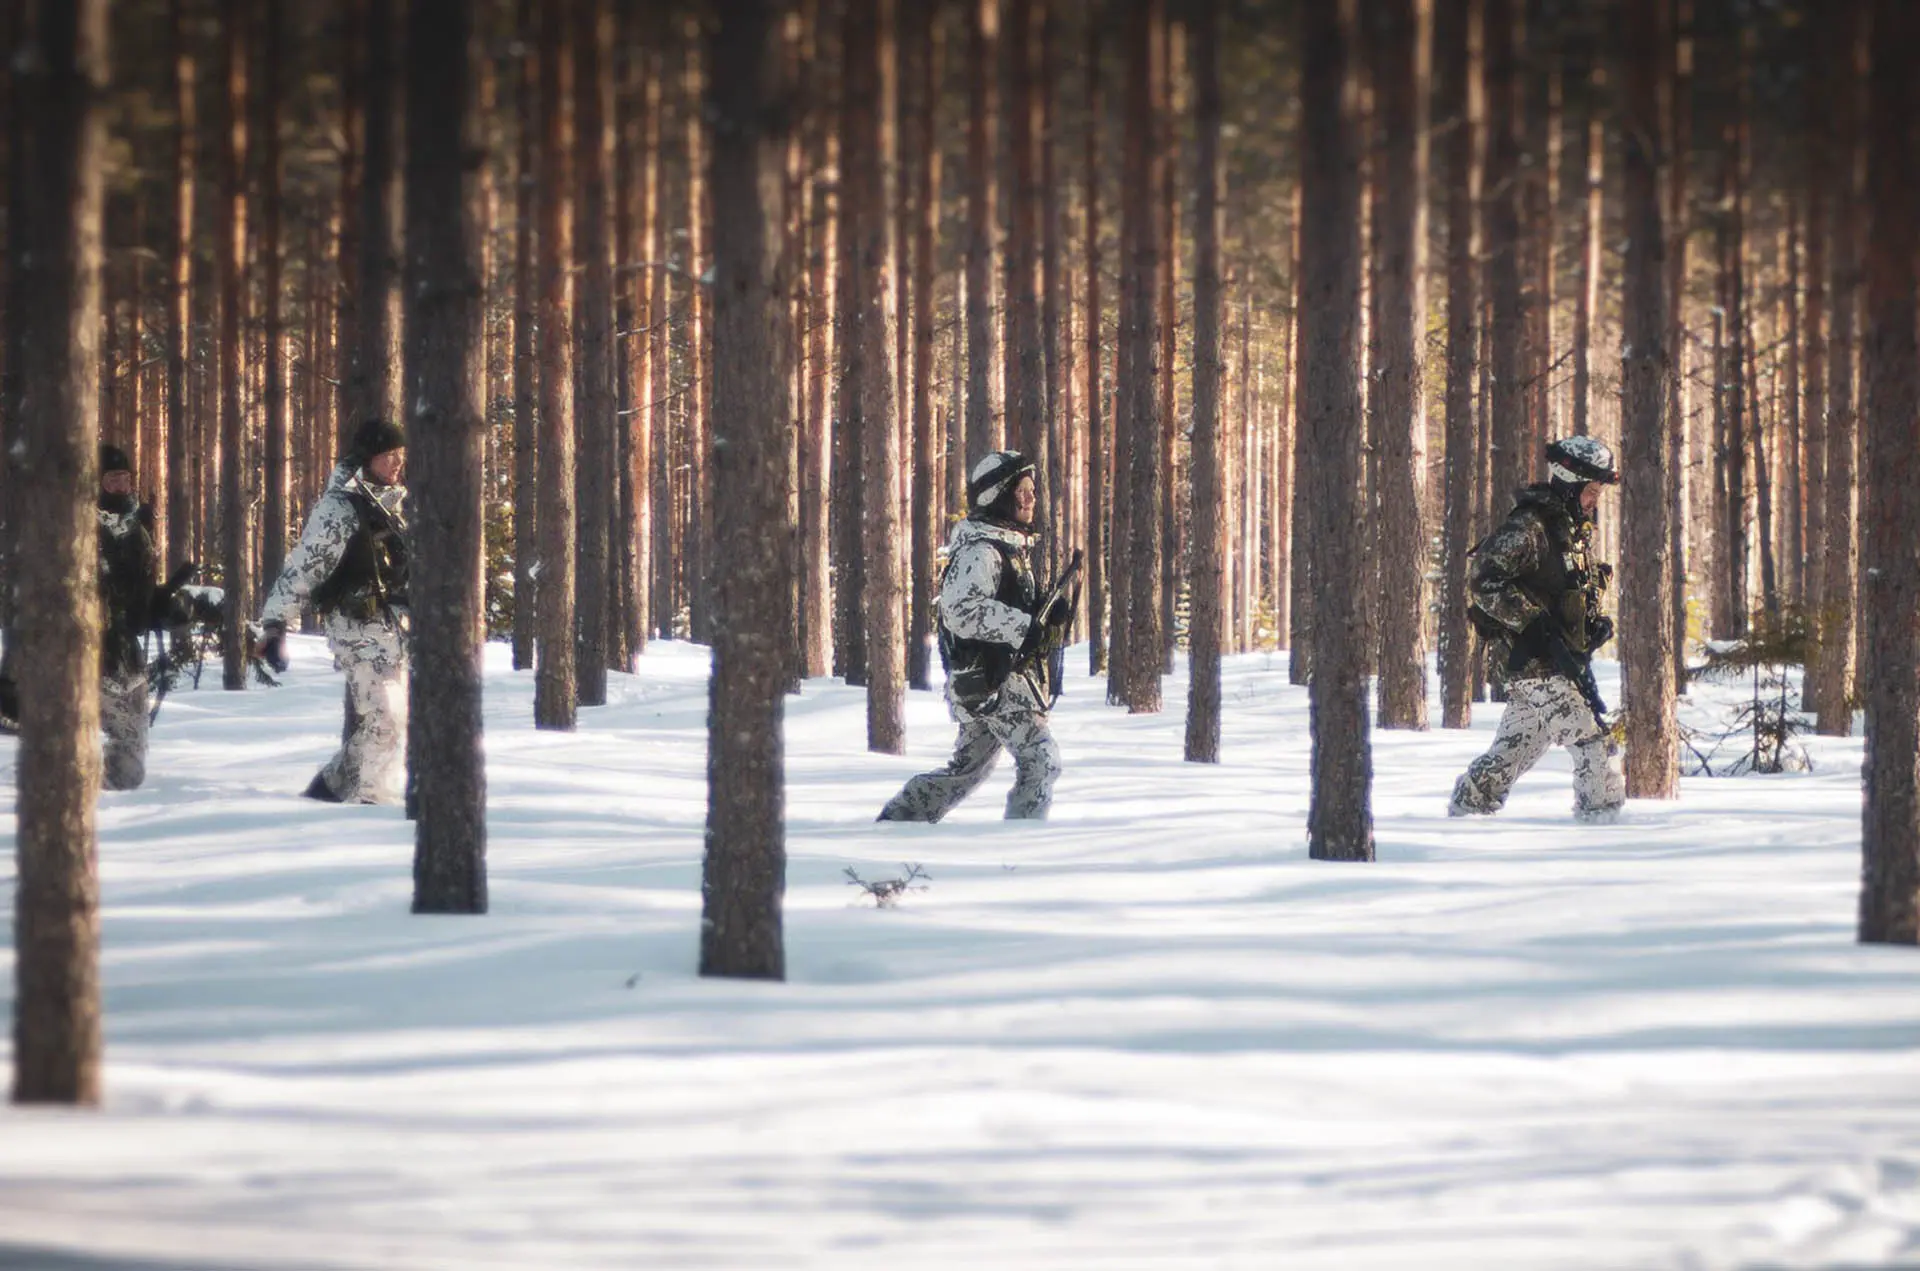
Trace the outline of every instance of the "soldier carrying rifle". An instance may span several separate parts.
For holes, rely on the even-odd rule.
[[[1058,693],[1059,658],[1076,604],[1070,592],[1079,559],[1043,594],[1036,586],[1029,558],[1035,532],[1035,466],[1018,451],[993,452],[974,467],[968,482],[969,515],[954,528],[939,597],[939,645],[948,676],[946,695],[959,733],[952,759],[943,768],[913,777],[879,814],[878,820],[937,822],[988,777],[1003,747],[1014,756],[1017,774],[1006,804],[1007,819],[1045,819],[1061,768],[1059,751],[1049,731],[1048,714]]]
[[[1613,623],[1599,609],[1612,568],[1590,561],[1594,511],[1604,486],[1619,481],[1611,449],[1589,436],[1556,440],[1547,449],[1550,481],[1522,488],[1507,519],[1475,549],[1469,615],[1487,643],[1489,667],[1504,674],[1509,699],[1492,746],[1457,781],[1448,812],[1454,816],[1497,813],[1517,779],[1531,768],[1552,744],[1566,745],[1574,758],[1575,816],[1586,821],[1614,821],[1624,801],[1624,782],[1590,666],[1592,653],[1613,636]]]

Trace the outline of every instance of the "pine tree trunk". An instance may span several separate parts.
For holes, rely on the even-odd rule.
[[[967,0],[969,27],[968,61],[969,111],[966,157],[967,242],[965,319],[967,332],[966,463],[968,470],[1001,443],[993,415],[991,386],[996,368],[993,316],[996,76],[1000,0]]]
[[[470,158],[480,143],[480,123],[474,111],[477,45],[472,0],[409,0],[405,116],[406,355],[404,400],[408,403],[413,537],[410,751],[418,795],[412,908],[414,913],[482,913],[487,910],[485,779],[480,665],[483,468],[486,438],[482,242],[478,165]]]
[[[1485,0],[1486,83],[1490,126],[1484,219],[1484,257],[1491,310],[1491,408],[1490,421],[1491,503],[1502,504],[1526,481],[1531,467],[1524,378],[1525,311],[1521,289],[1520,200],[1523,180],[1520,161],[1525,93],[1517,68],[1515,0]]]
[[[1380,358],[1373,381],[1381,400],[1379,467],[1380,593],[1379,724],[1385,728],[1425,730],[1428,722],[1424,632],[1428,543],[1426,504],[1426,418],[1422,369],[1426,316],[1428,139],[1427,135],[1431,24],[1431,0],[1384,0],[1369,6],[1376,107],[1384,144],[1375,169],[1381,219],[1375,226]]]
[[[1804,83],[1806,146],[1805,188],[1806,192],[1804,303],[1801,330],[1804,342],[1802,374],[1804,437],[1803,495],[1805,506],[1803,605],[1818,627],[1823,610],[1824,563],[1826,551],[1825,496],[1826,480],[1826,373],[1827,201],[1832,169],[1831,147],[1825,134],[1829,102],[1825,89],[1827,23],[1816,23],[1809,33]],[[1811,708],[1819,654],[1818,641],[1813,644],[1803,683],[1803,706]]]
[[[1303,223],[1303,184],[1296,179],[1293,192],[1289,319],[1289,355],[1287,373],[1292,416],[1292,461],[1290,534],[1292,546],[1289,580],[1291,622],[1289,628],[1289,683],[1300,687],[1311,683],[1313,660],[1313,548],[1311,510],[1308,500],[1301,497],[1301,486],[1311,460],[1307,452],[1308,441],[1301,407],[1305,370],[1302,360],[1301,322],[1304,276],[1301,234]]]
[[[908,637],[908,685],[913,689],[931,690],[930,667],[934,630],[934,605],[938,579],[935,555],[938,546],[937,489],[932,383],[935,324],[935,246],[939,220],[940,156],[935,129],[935,101],[941,77],[941,42],[934,12],[910,3],[901,13],[908,35],[904,50],[908,69],[901,86],[912,98],[910,155],[913,175],[911,406],[913,446],[912,477],[912,575],[911,622]]]
[[[1176,379],[1178,316],[1178,279],[1182,237],[1180,229],[1182,194],[1176,176],[1181,135],[1175,120],[1184,113],[1185,30],[1166,16],[1163,2],[1157,37],[1163,58],[1159,92],[1154,106],[1154,126],[1157,134],[1155,191],[1160,204],[1157,292],[1159,349],[1156,363],[1154,429],[1159,452],[1153,490],[1160,528],[1157,543],[1160,651],[1159,674],[1173,672],[1182,561],[1181,522]],[[1152,694],[1158,710],[1159,691]]]
[[[601,0],[573,0],[575,67],[573,83],[575,160],[573,216],[575,274],[572,317],[574,341],[574,415],[577,438],[576,615],[579,630],[577,680],[580,706],[605,705],[610,648],[611,552],[618,458],[614,426],[612,309],[613,257],[608,234],[610,139],[606,106],[610,84],[607,50],[611,43],[610,14]]]
[[[247,134],[247,74],[243,0],[227,0],[221,14],[225,72],[219,119],[221,189],[216,205],[214,236],[217,286],[220,298],[220,330],[217,347],[220,383],[218,401],[221,457],[222,561],[225,601],[222,639],[224,688],[231,691],[247,687],[246,625],[252,615],[251,509],[244,482],[248,469],[247,422],[242,403],[245,352],[242,340],[247,231],[246,156]]]
[[[1601,263],[1601,241],[1603,233],[1605,136],[1600,104],[1605,91],[1605,72],[1597,58],[1589,76],[1589,88],[1584,107],[1587,117],[1583,143],[1583,213],[1580,223],[1579,279],[1571,337],[1572,375],[1572,430],[1577,435],[1589,435],[1592,425],[1591,342]]]
[[[1749,568],[1753,550],[1749,529],[1749,430],[1758,431],[1748,412],[1749,388],[1747,351],[1750,333],[1746,272],[1746,204],[1748,184],[1748,71],[1743,54],[1736,77],[1738,105],[1724,135],[1726,211],[1722,214],[1721,227],[1726,293],[1726,359],[1722,385],[1727,397],[1725,452],[1727,487],[1725,540],[1728,558],[1723,562],[1731,592],[1731,635],[1743,635],[1748,631],[1753,607],[1749,587]]]
[[[835,359],[838,227],[834,183],[825,176],[837,160],[835,127],[830,127],[826,87],[832,81],[822,65],[824,41],[819,38],[821,16],[816,0],[809,0],[809,28],[816,49],[809,61],[811,107],[808,124],[808,168],[815,176],[808,213],[808,408],[800,455],[801,623],[805,676],[825,676],[832,667],[835,648],[830,560],[829,458],[835,422],[830,418]]]
[[[1038,174],[1037,97],[1033,64],[1034,0],[1009,0],[1004,48],[1010,71],[1006,120],[1011,181],[1007,202],[1008,234],[1004,259],[1006,410],[1006,434],[1009,446],[1022,452],[1036,467],[1037,494],[1046,493],[1048,476],[1045,364],[1041,340],[1038,244]]]
[[[709,293],[703,281],[710,263],[705,238],[710,219],[706,172],[707,132],[699,109],[690,107],[703,100],[705,77],[701,59],[700,17],[689,18],[685,72],[687,193],[687,350],[690,370],[687,391],[688,510],[684,549],[691,640],[705,644],[710,641],[711,435],[711,331],[707,312]]]
[[[883,164],[893,152],[890,114],[883,108],[894,55],[891,0],[859,0],[848,9],[844,90],[848,97],[848,118],[856,125],[842,158],[849,205],[843,211],[855,221],[852,305],[856,327],[847,336],[859,346],[858,394],[860,398],[862,610],[867,691],[867,740],[869,751],[894,754],[904,753],[904,640],[897,481],[900,464],[899,432],[895,420],[893,338],[888,299],[889,226]]]
[[[1691,441],[1695,428],[1691,419],[1688,332],[1684,319],[1686,285],[1689,272],[1689,228],[1691,221],[1688,187],[1691,145],[1692,41],[1692,0],[1674,0],[1668,66],[1670,71],[1668,136],[1672,159],[1668,185],[1669,271],[1667,285],[1669,538],[1668,549],[1674,683],[1683,693],[1687,683],[1688,583],[1695,570],[1695,552],[1688,541],[1694,476],[1690,475]]]
[[[1824,544],[1820,649],[1815,670],[1816,729],[1823,736],[1851,735],[1855,662],[1855,598],[1857,547],[1854,508],[1857,463],[1854,400],[1855,320],[1859,286],[1858,197],[1864,165],[1859,90],[1866,77],[1865,0],[1841,0],[1833,22],[1832,62],[1826,111],[1831,123],[1835,174],[1830,232],[1830,329],[1828,361]]]
[[[1439,114],[1447,126],[1447,333],[1446,340],[1444,560],[1438,633],[1443,728],[1464,728],[1470,726],[1473,635],[1466,616],[1468,557],[1473,541],[1474,494],[1478,483],[1475,468],[1474,378],[1478,335],[1478,220],[1484,152],[1484,107],[1480,86],[1481,0],[1446,0]]]
[[[848,176],[865,122],[858,118],[858,108],[878,109],[872,102],[857,104],[845,71],[847,31],[843,21],[838,160],[834,304],[834,419],[831,439],[830,516],[833,592],[833,672],[853,688],[867,686],[866,630],[862,611],[866,569],[862,533],[862,510],[867,494],[861,390],[864,347],[859,335],[861,316],[858,286],[861,216]]]
[[[646,138],[651,121],[643,37],[626,12],[615,17],[620,45],[616,119],[614,267],[615,310],[613,354],[618,389],[616,430],[620,454],[619,601],[610,633],[619,640],[611,662],[615,668],[630,671],[648,641],[651,567],[651,431],[644,405],[651,393],[650,343],[642,326],[652,271],[650,249],[657,206]]]
[[[1057,160],[1056,132],[1059,73],[1056,55],[1059,0],[1037,0],[1037,76],[1035,109],[1038,141],[1040,333],[1045,391],[1043,417],[1047,456],[1039,492],[1050,528],[1050,572],[1057,572],[1068,545],[1079,541],[1070,498],[1074,417],[1071,399],[1071,333],[1061,259],[1063,211]]]
[[[1898,0],[1875,0],[1871,19],[1874,51],[1868,111],[1867,233],[1862,358],[1864,470],[1861,608],[1865,634],[1862,674],[1867,722],[1860,941],[1874,943],[1920,944],[1920,678],[1915,629],[1920,622],[1920,505],[1908,467],[1920,441],[1920,347],[1915,343],[1920,303],[1920,183],[1913,168],[1920,136],[1920,94],[1914,89],[1909,51],[1920,46],[1920,12]]]
[[[101,619],[96,584],[96,489],[101,235],[108,61],[106,0],[41,0],[32,16],[34,46],[13,59],[15,100],[33,103],[33,126],[18,128],[9,162],[4,414],[12,425],[8,457],[17,549],[14,583],[17,681],[33,690],[22,694],[16,778],[12,1099],[16,1103],[97,1104],[101,1098],[101,1019],[95,805],[100,779],[98,684]]]
[[[395,312],[397,273],[395,206],[398,187],[395,148],[397,79],[393,62],[400,43],[394,30],[393,7],[384,0],[372,0],[368,7],[359,71],[363,117],[362,159],[358,185],[358,272],[355,340],[346,395],[347,413],[343,431],[349,435],[364,419],[394,419],[393,379],[398,366]]]
[[[539,416],[537,530],[537,583],[538,625],[534,715],[536,728],[572,731],[577,712],[575,601],[575,452],[571,326],[573,293],[571,224],[568,209],[572,186],[571,71],[568,40],[568,5],[553,3],[540,7],[538,91],[541,140],[537,172],[539,305]]]
[[[514,619],[512,638],[512,664],[515,671],[533,668],[538,620],[536,567],[539,540],[536,533],[538,490],[536,461],[539,366],[536,359],[535,200],[535,140],[540,105],[538,41],[533,36],[534,0],[517,0],[517,28],[523,42],[518,59],[518,109],[515,184],[513,388],[513,427]]]
[[[189,426],[187,412],[187,360],[190,317],[197,117],[194,64],[184,17],[185,0],[172,0],[169,10],[171,93],[176,112],[173,142],[171,217],[167,239],[169,257],[167,269],[165,400],[167,447],[163,486],[166,490],[165,540],[169,565],[192,558],[192,510],[189,498]]]
[[[1783,365],[1780,405],[1785,424],[1784,457],[1781,474],[1783,526],[1781,560],[1787,601],[1797,609],[1805,608],[1805,512],[1804,433],[1801,412],[1802,340],[1801,217],[1799,192],[1788,189],[1783,248],[1785,283],[1781,304],[1784,315],[1780,360]]]
[[[1119,409],[1126,422],[1116,454],[1115,480],[1127,482],[1127,599],[1123,697],[1130,714],[1157,713],[1161,707],[1162,632],[1161,581],[1162,528],[1159,509],[1166,475],[1161,466],[1161,433],[1158,403],[1161,313],[1157,294],[1160,272],[1162,192],[1167,178],[1157,115],[1165,94],[1166,51],[1162,0],[1127,0],[1123,18],[1128,60],[1125,121],[1122,221],[1123,246],[1120,341],[1126,351],[1118,385]]]
[[[281,93],[277,90],[284,65],[283,30],[285,0],[264,0],[263,73],[267,90],[262,95],[260,254],[263,273],[263,292],[265,349],[263,394],[265,431],[262,578],[269,585],[278,577],[287,551],[289,443],[282,293],[282,172],[280,139]]]
[[[1621,465],[1623,472],[1620,643],[1625,691],[1627,793],[1637,798],[1672,798],[1678,793],[1678,754],[1668,578],[1668,496],[1666,427],[1665,262],[1666,239],[1658,183],[1660,0],[1632,0],[1623,17],[1621,124],[1626,242],[1623,285]]]
[[[1090,20],[1087,24],[1086,69],[1087,79],[1086,124],[1083,159],[1084,311],[1087,452],[1083,479],[1086,485],[1087,563],[1086,609],[1090,675],[1099,675],[1108,669],[1109,519],[1108,479],[1113,453],[1101,371],[1105,351],[1100,337],[1102,325],[1100,179],[1100,122],[1104,109],[1101,80],[1102,23]]]
[[[708,109],[714,122],[712,166],[714,207],[714,433],[725,441],[714,453],[714,550],[727,566],[716,573],[708,758],[708,802],[700,957],[701,975],[782,980],[785,970],[781,910],[785,869],[782,718],[789,632],[788,400],[784,280],[779,275],[785,138],[781,132],[778,29],[764,0],[726,0],[713,37]]]
[[[664,264],[669,253],[663,244],[668,232],[660,176],[667,61],[665,52],[657,47],[648,53],[648,99],[647,164],[654,203],[653,228],[647,242],[648,284],[646,318],[650,383],[643,419],[651,434],[652,480],[652,631],[660,639],[676,638],[677,596],[675,581],[679,563],[672,548],[675,522],[672,473],[673,456],[670,435],[672,376],[669,342],[670,299],[676,277]]]
[[[1193,12],[1197,197],[1195,214],[1193,443],[1192,476],[1193,551],[1190,563],[1190,681],[1185,740],[1186,761],[1217,764],[1220,756],[1223,565],[1226,550],[1221,456],[1222,408],[1221,328],[1224,314],[1221,281],[1222,196],[1223,174],[1220,150],[1222,114],[1218,37],[1218,0],[1201,0]]]
[[[1354,111],[1358,49],[1351,5],[1309,4],[1301,8],[1302,97],[1301,362],[1302,495],[1310,506],[1314,661],[1310,687],[1311,783],[1308,829],[1310,857],[1319,860],[1373,860],[1370,800],[1372,782],[1364,638],[1352,579],[1360,564],[1359,494],[1362,415],[1357,373],[1360,346],[1361,196],[1358,123]]]

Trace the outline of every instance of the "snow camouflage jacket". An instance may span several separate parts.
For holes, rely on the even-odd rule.
[[[290,555],[263,608],[261,621],[293,626],[302,605],[311,603],[323,613],[338,612],[369,622],[385,604],[404,604],[405,554],[404,485],[383,486],[366,480],[360,468],[344,463],[336,467],[307,521],[301,540]]]
[[[1038,668],[1028,667],[1013,675],[1013,663],[1035,620],[1031,611],[1038,597],[1028,557],[1033,536],[1015,527],[970,517],[956,524],[950,539],[939,599],[940,647],[948,672],[947,694],[953,705],[969,711],[992,706],[995,695],[1009,688],[1023,708],[1044,712],[1047,698]]]
[[[1521,633],[1545,613],[1576,656],[1585,657],[1590,650],[1589,616],[1599,612],[1599,598],[1609,571],[1590,562],[1592,522],[1576,515],[1564,499],[1544,483],[1519,490],[1514,509],[1500,526],[1474,549],[1475,562],[1470,586],[1472,607],[1480,612],[1476,623],[1489,638],[1490,667],[1505,668],[1508,680],[1549,678],[1558,674],[1545,647],[1524,649],[1518,666],[1512,664],[1514,646]]]
[[[130,496],[102,495],[98,508],[98,579],[104,619],[101,652],[102,671],[110,676],[141,669],[145,664],[142,640],[152,621],[159,555],[151,531],[152,513]]]

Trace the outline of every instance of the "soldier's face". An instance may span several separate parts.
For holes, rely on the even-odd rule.
[[[368,474],[381,484],[391,485],[399,482],[404,473],[405,463],[405,449],[404,447],[380,453],[368,461],[366,468]]]
[[[1015,518],[1021,524],[1030,524],[1034,518],[1036,504],[1035,481],[1029,476],[1021,479],[1014,493]]]
[[[134,475],[128,470],[116,470],[100,474],[101,487],[104,493],[116,496],[132,494],[134,486]]]
[[[1580,496],[1580,505],[1583,511],[1589,515],[1593,514],[1597,507],[1604,487],[1600,482],[1588,482],[1582,488]]]

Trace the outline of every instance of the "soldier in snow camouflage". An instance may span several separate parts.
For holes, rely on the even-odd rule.
[[[158,552],[152,536],[152,513],[135,498],[132,465],[124,450],[104,443],[100,448],[100,493],[98,497],[98,565],[103,624],[101,647],[100,713],[104,735],[102,782],[107,790],[131,790],[143,784],[149,737],[148,682],[143,637],[153,625],[161,590],[156,588]]]
[[[1035,504],[1034,466],[1016,451],[991,454],[975,467],[969,481],[970,514],[953,531],[938,603],[941,651],[948,670],[947,699],[959,732],[952,758],[943,768],[916,776],[883,808],[877,820],[937,822],[989,776],[1002,748],[1013,754],[1017,777],[1005,803],[1007,819],[1045,819],[1062,765],[1047,724],[1054,692],[1045,660],[1032,655],[1057,640],[1071,620],[1071,605],[1057,601],[1046,614],[1034,613],[1038,598],[1029,560]]]
[[[397,425],[372,419],[358,429],[354,445],[334,471],[296,546],[268,597],[262,613],[260,655],[275,667],[284,668],[283,636],[303,604],[312,603],[321,616],[331,650],[346,676],[346,722],[342,746],[303,793],[321,801],[392,804],[402,799],[407,713],[407,543],[405,534],[404,437]]]
[[[1575,813],[1582,820],[1614,820],[1624,801],[1624,779],[1591,690],[1589,663],[1593,651],[1612,636],[1612,622],[1599,612],[1599,598],[1612,571],[1590,561],[1592,517],[1602,486],[1618,480],[1610,449],[1590,437],[1573,437],[1548,446],[1550,481],[1522,489],[1507,520],[1476,549],[1469,613],[1488,644],[1489,666],[1504,669],[1509,698],[1493,744],[1457,781],[1449,808],[1450,815],[1492,814],[1503,806],[1513,785],[1553,745],[1566,745],[1574,759]]]

